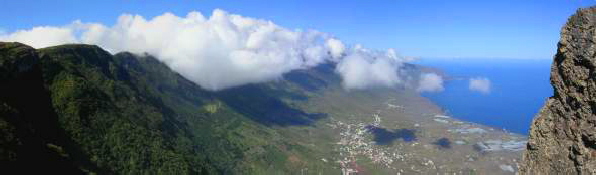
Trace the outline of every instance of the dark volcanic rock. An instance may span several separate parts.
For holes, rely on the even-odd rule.
[[[558,51],[555,56],[551,71],[551,82],[554,88],[554,96],[549,98],[532,124],[529,139],[521,168],[522,174],[596,174],[596,74],[595,70],[596,64],[595,32],[596,22],[596,7],[579,9],[576,14],[571,17],[563,28],[561,34],[561,39],[558,45]]]

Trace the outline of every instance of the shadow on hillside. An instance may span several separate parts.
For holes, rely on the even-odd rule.
[[[305,71],[293,71],[286,74],[284,74],[284,79],[295,83],[303,89],[307,90],[308,91],[317,91],[326,87],[327,87],[327,83],[323,80],[315,78],[316,77],[311,76]]]
[[[415,134],[416,130],[412,129],[397,129],[392,131],[387,129],[370,125],[366,127],[367,130],[374,135],[373,139],[377,145],[389,145],[393,143],[393,141],[398,140],[396,139],[401,139],[406,142],[409,142],[417,140],[417,138]]]
[[[0,152],[8,153],[0,156],[14,154],[5,159],[0,162],[0,169],[10,172],[20,172],[26,174],[37,174],[40,172],[51,173],[53,172],[67,174],[82,174],[81,167],[89,168],[93,171],[97,172],[111,174],[105,170],[100,169],[89,162],[85,161],[90,159],[75,144],[60,126],[58,114],[55,112],[52,104],[50,92],[45,88],[40,65],[36,63],[30,71],[22,73],[19,76],[6,79],[0,79],[0,114],[0,122],[4,124],[0,128],[0,135],[3,135],[5,139]],[[60,155],[67,154],[68,156]]]
[[[310,125],[316,121],[327,116],[327,114],[321,113],[307,113],[298,109],[292,108],[279,99],[274,97],[266,90],[258,85],[247,85],[238,87],[215,93],[220,99],[226,103],[226,105],[234,109],[234,110],[255,121],[269,126],[276,125],[280,126],[303,125]]]
[[[304,69],[294,70],[283,75],[283,78],[288,81],[293,83],[302,89],[308,91],[312,92],[322,90],[327,88],[331,84],[339,84],[341,78],[335,73],[335,65],[330,63],[323,63],[309,69]]]
[[[439,149],[450,149],[451,147],[451,141],[447,138],[444,137],[437,140],[438,141],[433,142],[433,144],[438,146]]]

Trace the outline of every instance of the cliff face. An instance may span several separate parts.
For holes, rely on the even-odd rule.
[[[596,58],[595,38],[596,27],[596,7],[592,7],[578,10],[576,14],[571,17],[561,31],[561,37],[551,70],[551,83],[554,88],[554,96],[549,98],[532,124],[528,144],[521,167],[521,172],[525,174],[562,174],[578,173],[585,174],[596,174]]]

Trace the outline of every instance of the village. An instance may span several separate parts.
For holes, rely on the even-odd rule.
[[[343,174],[367,173],[370,169],[365,166],[382,167],[392,173],[402,174],[417,173],[434,173],[445,172],[461,174],[478,173],[492,171],[491,174],[514,174],[518,171],[517,163],[521,158],[521,153],[524,149],[527,141],[525,136],[469,122],[465,122],[443,114],[420,114],[415,124],[408,129],[392,127],[390,123],[384,121],[388,113],[405,113],[405,107],[394,104],[389,100],[384,108],[378,109],[376,113],[370,114],[370,121],[352,121],[348,122],[336,120],[327,125],[335,130],[339,131],[339,140],[336,144],[340,156],[334,159],[326,158],[321,159],[325,161],[333,160],[340,164]],[[435,135],[444,135],[437,139],[431,139]]]

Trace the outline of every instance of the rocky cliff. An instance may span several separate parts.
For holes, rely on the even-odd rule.
[[[596,7],[579,9],[576,14],[570,17],[566,25],[562,28],[561,37],[551,70],[551,83],[554,88],[554,96],[550,97],[532,124],[529,140],[521,167],[522,174],[596,174],[596,62],[595,34],[596,30]]]

